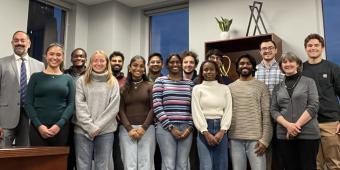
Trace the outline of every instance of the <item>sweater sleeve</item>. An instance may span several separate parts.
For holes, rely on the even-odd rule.
[[[163,99],[164,88],[163,79],[159,78],[155,81],[153,88],[153,109],[157,119],[161,124],[164,129],[168,129],[168,127],[171,123],[169,119],[164,110],[164,106]]]
[[[340,66],[335,64],[333,71],[332,71],[334,75],[333,78],[334,76],[334,87],[335,93],[339,100],[340,98]],[[338,120],[340,123],[340,113],[338,113]]]
[[[272,118],[276,121],[279,116],[281,116],[281,114],[279,108],[280,108],[277,100],[277,93],[279,89],[280,85],[281,84],[279,84],[275,86],[272,92],[271,101],[270,111]]]
[[[310,79],[309,80],[307,85],[308,87],[308,96],[306,110],[310,115],[313,118],[317,115],[319,107],[319,102],[318,97],[319,99],[317,88],[314,80]]]
[[[151,123],[152,125],[154,114],[152,104],[152,92],[153,86],[151,84],[148,87],[148,89],[149,101],[150,99],[149,104],[150,104],[149,107],[150,109],[148,114],[142,126],[144,130],[147,130],[150,125]]]
[[[221,122],[221,128],[222,130],[226,130],[226,131],[230,128],[232,116],[232,100],[231,93],[229,87],[225,85],[224,88],[225,86],[225,90],[226,108],[225,106],[224,111]]]
[[[68,82],[68,88],[69,92],[67,98],[67,105],[64,111],[61,116],[61,119],[56,123],[60,128],[64,126],[70,119],[74,112],[75,108],[75,87],[73,79],[68,75],[67,74],[68,78],[67,80]]]
[[[113,124],[113,122],[116,122],[116,117],[119,111],[120,97],[119,86],[118,81],[114,81],[113,89],[111,90],[110,91],[110,99],[109,103],[101,115],[102,115],[101,120],[102,121],[99,121],[97,125],[101,131],[111,120]]]
[[[75,96],[76,104],[76,112],[75,116],[76,118],[74,123],[79,126],[85,131],[89,134],[92,134],[100,128],[92,123],[94,122],[89,110],[87,101],[86,97],[86,93],[84,81],[83,76],[79,78],[76,83],[76,98]]]
[[[268,147],[271,141],[273,133],[273,129],[270,117],[269,108],[269,103],[270,105],[269,98],[269,92],[268,88],[264,85],[264,86],[262,89],[261,103],[262,119],[262,137],[259,141],[265,145],[267,147]]]
[[[207,122],[203,113],[200,102],[200,94],[199,90],[200,86],[198,85],[193,88],[192,97],[191,105],[192,111],[192,116],[194,124],[197,129],[200,133],[203,133],[204,131],[208,131],[207,126],[208,128]]]
[[[24,107],[27,114],[30,119],[35,127],[37,128],[41,125],[42,125],[41,121],[39,120],[38,115],[33,105],[35,100],[34,91],[35,88],[38,82],[38,74],[36,73],[34,73],[30,78],[29,82],[27,86],[25,100],[25,105]]]
[[[128,132],[132,129],[133,129],[130,122],[129,121],[126,115],[125,110],[125,106],[124,93],[122,93],[120,100],[119,116],[121,121],[121,122]]]

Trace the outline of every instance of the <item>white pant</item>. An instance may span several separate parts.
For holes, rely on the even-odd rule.
[[[137,141],[132,139],[128,136],[128,133],[124,126],[121,125],[119,128],[119,140],[121,152],[121,155],[125,170],[154,170],[154,157],[156,141],[155,136],[155,129],[153,125],[150,125],[141,139]],[[142,126],[141,125],[132,125],[133,128],[137,128]]]

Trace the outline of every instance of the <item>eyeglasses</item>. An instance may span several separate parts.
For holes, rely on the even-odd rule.
[[[274,46],[270,46],[268,47],[262,47],[261,50],[262,51],[272,50],[276,48]]]

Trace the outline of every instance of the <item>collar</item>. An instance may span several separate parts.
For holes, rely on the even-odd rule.
[[[21,57],[15,54],[14,53],[15,59],[16,61],[21,60]],[[29,57],[27,53],[26,55],[22,57],[25,61],[28,61],[28,57]]]
[[[201,83],[208,86],[214,86],[219,84],[217,80],[211,81],[205,81],[205,80]]]
[[[274,66],[277,66],[278,64],[276,60],[274,60],[276,59],[272,60],[269,64],[268,66],[267,63],[263,60],[262,59],[261,63],[263,66],[264,67],[268,69]]]
[[[119,72],[118,74],[113,73],[115,77],[119,80],[123,78],[124,78],[124,73],[123,72]]]

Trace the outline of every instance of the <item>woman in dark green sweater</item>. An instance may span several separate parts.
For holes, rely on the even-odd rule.
[[[33,146],[63,146],[67,145],[69,129],[69,120],[74,111],[75,86],[71,76],[62,73],[60,66],[62,65],[64,58],[63,46],[52,42],[47,48],[45,54],[46,63],[47,63],[46,69],[41,72],[34,73],[31,77],[27,87],[27,92],[25,100],[25,109],[31,121],[30,136],[30,144]]]

